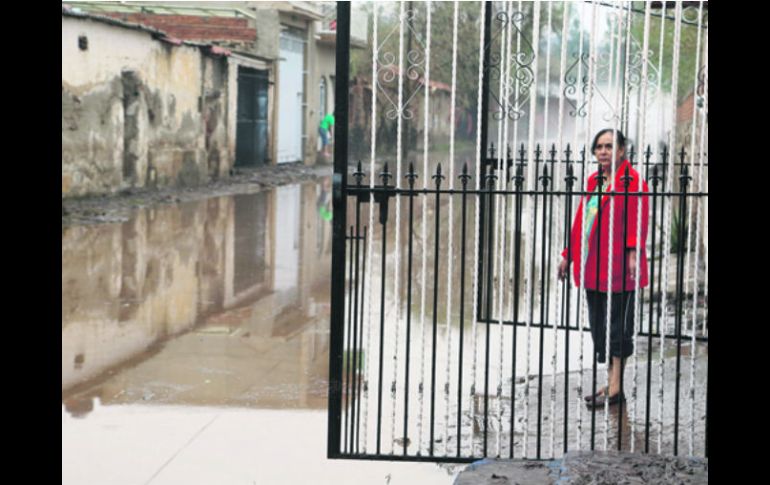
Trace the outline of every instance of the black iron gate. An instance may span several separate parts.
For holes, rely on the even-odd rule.
[[[329,458],[467,462],[487,457],[548,459],[570,450],[611,448],[678,455],[686,443],[688,454],[708,456],[708,204],[705,112],[693,111],[692,137],[683,143],[671,134],[670,143],[646,144],[641,154],[631,142],[625,147],[629,165],[594,192],[586,192],[594,169],[589,135],[574,136],[583,143],[538,144],[533,133],[521,144],[509,143],[507,121],[518,96],[496,96],[498,147],[490,139],[490,81],[493,77],[496,21],[512,40],[518,16],[509,3],[495,15],[491,2],[483,6],[483,62],[479,78],[480,116],[475,162],[429,160],[426,154],[422,168],[400,156],[390,160],[371,159],[369,164],[348,165],[350,33],[350,4],[341,2],[338,7],[334,225],[328,448]],[[570,232],[578,204],[597,194],[597,228],[604,219],[623,228],[623,241],[632,240],[638,269],[644,253],[650,283],[622,299],[622,310],[633,308],[633,351],[619,385],[628,400],[587,409],[583,394],[595,395],[602,379],[590,329],[582,271],[579,285],[555,278],[562,248],[572,255]],[[622,115],[609,126],[629,130],[625,83]],[[611,282],[614,265],[597,260],[597,280],[604,271]],[[681,5],[677,6],[675,20],[681,23]],[[372,75],[374,105],[378,88]],[[587,93],[597,84],[589,78]]]

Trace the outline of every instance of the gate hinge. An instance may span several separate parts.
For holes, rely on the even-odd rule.
[[[337,202],[341,201],[343,197],[342,190],[342,174],[334,173],[332,180],[332,192],[333,200]]]

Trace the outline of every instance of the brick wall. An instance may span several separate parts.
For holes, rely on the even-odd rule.
[[[239,41],[256,41],[256,29],[249,28],[247,19],[241,18],[213,17],[207,17],[183,15],[164,15],[108,13],[109,16],[123,20],[148,26],[161,30],[171,37],[187,40],[216,40]]]

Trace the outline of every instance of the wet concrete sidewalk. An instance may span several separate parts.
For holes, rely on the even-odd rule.
[[[459,467],[443,467],[422,463],[397,463],[326,459],[326,410],[261,410],[234,408],[175,406],[142,404],[111,406],[96,404],[86,420],[74,418],[62,410],[62,484],[156,485],[201,485],[224,484],[252,485],[275,484],[402,484],[449,485]]]

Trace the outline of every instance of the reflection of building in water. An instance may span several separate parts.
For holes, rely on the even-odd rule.
[[[132,383],[146,389],[163,383],[164,391],[140,392],[142,400],[183,398],[195,402],[259,402],[260,383],[298,383],[300,379],[325,381],[328,338],[321,323],[328,310],[328,283],[331,255],[330,222],[319,215],[317,204],[320,187],[310,184],[254,194],[217,198],[170,207],[142,210],[128,223],[66,228],[62,240],[62,389],[65,398],[70,399],[104,381],[103,388],[120,387],[99,392],[105,404],[115,399],[132,400]],[[197,381],[216,384],[219,374],[232,376],[220,381],[220,390],[195,391]],[[203,379],[198,379],[200,372],[210,373]],[[273,373],[274,380],[259,377]]]

